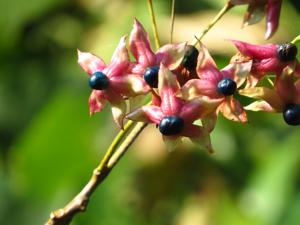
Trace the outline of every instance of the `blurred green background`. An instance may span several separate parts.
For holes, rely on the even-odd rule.
[[[0,0],[0,6],[0,163],[0,224],[19,225],[44,224],[51,211],[66,204],[85,184],[118,130],[113,122],[108,108],[92,117],[88,113],[88,98],[90,93],[86,75],[77,64],[76,49],[94,52],[108,61],[121,35],[130,33],[133,18],[137,17],[152,35],[146,0],[76,0],[72,1],[66,0]],[[176,151],[168,153],[154,127],[149,126],[92,198],[88,210],[74,219],[73,225],[133,225],[137,224],[170,225],[297,225],[300,220],[300,128],[285,126],[281,115],[261,113],[249,113],[249,125],[240,125],[220,118],[212,136],[216,154],[210,155],[188,143]],[[223,39],[230,38],[263,44],[265,21],[253,26],[240,29],[246,7],[242,6],[231,11],[203,40],[217,60],[219,67],[224,66],[235,51],[232,45]],[[220,0],[177,0],[174,41],[189,40],[209,22],[226,1]],[[283,4],[280,29],[270,41],[278,43],[291,41],[300,31],[300,4],[298,0],[286,0]],[[170,8],[171,2],[166,0],[154,0],[160,34],[164,44],[169,40]]]

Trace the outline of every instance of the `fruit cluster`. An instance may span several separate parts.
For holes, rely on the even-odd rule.
[[[297,49],[295,45],[290,43],[278,45],[274,44],[255,45],[235,40],[230,40],[239,51],[230,61],[226,67],[219,69],[206,48],[200,41],[195,46],[184,43],[174,44],[166,44],[155,52],[151,48],[148,35],[140,23],[136,19],[129,37],[129,49],[126,46],[126,36],[122,37],[113,55],[110,63],[106,65],[102,59],[92,54],[78,51],[80,66],[90,75],[89,84],[93,90],[89,100],[91,114],[101,111],[107,102],[111,103],[113,118],[122,129],[124,119],[156,124],[165,141],[171,148],[179,143],[182,137],[186,137],[211,152],[210,133],[214,128],[219,114],[230,120],[243,123],[247,122],[246,110],[284,113],[283,117],[288,125],[300,125],[300,73],[300,65],[296,57]],[[136,96],[152,95],[151,105],[144,105],[133,110],[128,110],[128,104],[132,103]],[[235,98],[238,94],[255,99],[250,105],[244,106]],[[129,55],[130,50],[135,60],[131,61]],[[265,80],[269,80],[271,84],[266,84]]]

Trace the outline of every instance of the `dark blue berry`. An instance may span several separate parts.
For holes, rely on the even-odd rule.
[[[183,67],[184,67],[189,70],[194,70],[196,68],[197,64],[197,60],[199,53],[198,49],[196,48],[192,45],[187,45],[186,48],[185,54],[182,63]]]
[[[283,44],[279,45],[277,51],[279,59],[283,62],[287,62],[295,60],[297,53],[297,49],[296,45],[295,45],[291,43],[285,43],[287,44]]]
[[[283,112],[283,117],[286,123],[293,126],[300,125],[300,106],[295,104],[291,104],[287,106],[286,107]]]
[[[217,88],[218,92],[219,92],[225,96],[229,96],[234,94],[237,88],[236,82],[229,78],[225,78],[223,79],[218,83]]]
[[[166,136],[178,135],[183,129],[184,127],[184,120],[181,118],[177,116],[165,116],[161,121],[159,125],[159,129],[162,134]]]
[[[149,86],[153,88],[157,88],[158,86],[158,77],[159,67],[157,66],[151,66],[153,67],[148,67],[145,72],[144,75],[144,79]]]
[[[107,76],[104,73],[100,72],[96,72],[90,77],[89,82],[89,84],[92,89],[100,90],[104,90],[108,88],[109,84],[109,80]]]

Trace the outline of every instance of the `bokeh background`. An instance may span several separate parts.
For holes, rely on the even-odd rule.
[[[134,16],[141,20],[152,38],[150,21],[145,0],[29,0],[0,0],[0,214],[0,224],[21,225],[44,224],[51,211],[66,204],[85,184],[118,130],[113,122],[108,108],[92,117],[88,113],[88,99],[90,90],[87,84],[87,77],[77,64],[76,48],[101,55],[107,62],[121,35],[130,33]],[[91,199],[88,210],[74,219],[73,225],[142,225],[297,225],[300,219],[300,128],[285,126],[281,115],[261,113],[249,113],[249,124],[243,125],[230,122],[220,117],[212,136],[216,153],[212,156],[188,143],[172,153],[167,152],[160,136],[153,126],[149,126]],[[241,29],[242,20],[246,7],[240,6],[229,12],[203,40],[216,59],[220,67],[224,66],[235,51],[234,47],[224,39],[231,38],[257,43],[264,43],[263,37],[265,25],[264,21],[257,25]],[[192,40],[194,35],[205,27],[226,1],[220,0],[177,0],[174,41]],[[300,31],[300,4],[298,0],[284,0],[280,27],[277,33],[270,41],[278,43],[291,41]],[[154,0],[161,40],[165,43],[169,41],[170,0]]]

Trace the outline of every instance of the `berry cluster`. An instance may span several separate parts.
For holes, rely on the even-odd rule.
[[[166,143],[173,148],[184,136],[211,152],[210,134],[215,126],[218,114],[222,114],[226,118],[230,120],[243,123],[247,122],[247,115],[245,110],[273,112],[283,113],[283,118],[288,125],[300,125],[300,64],[296,58],[297,52],[296,46],[290,43],[278,45],[273,44],[261,45],[255,45],[235,40],[231,40],[239,52],[230,61],[226,67],[219,69],[204,45],[200,41],[198,47],[184,43],[164,45],[155,52],[151,48],[148,35],[140,23],[136,19],[129,38],[129,51],[126,46],[126,36],[122,37],[112,57],[111,62],[107,65],[99,58],[91,54],[78,51],[79,57],[78,61],[82,68],[90,75],[89,84],[93,90],[89,100],[91,114],[101,111],[107,101],[111,104],[113,117],[117,124],[122,128],[124,119],[156,124]],[[134,110],[128,111],[127,104],[137,96],[152,94],[152,105],[144,105]],[[250,105],[244,106],[235,98],[238,94],[255,99]],[[135,61],[130,61],[129,52],[135,57]],[[266,85],[265,79],[270,79],[271,85]]]

